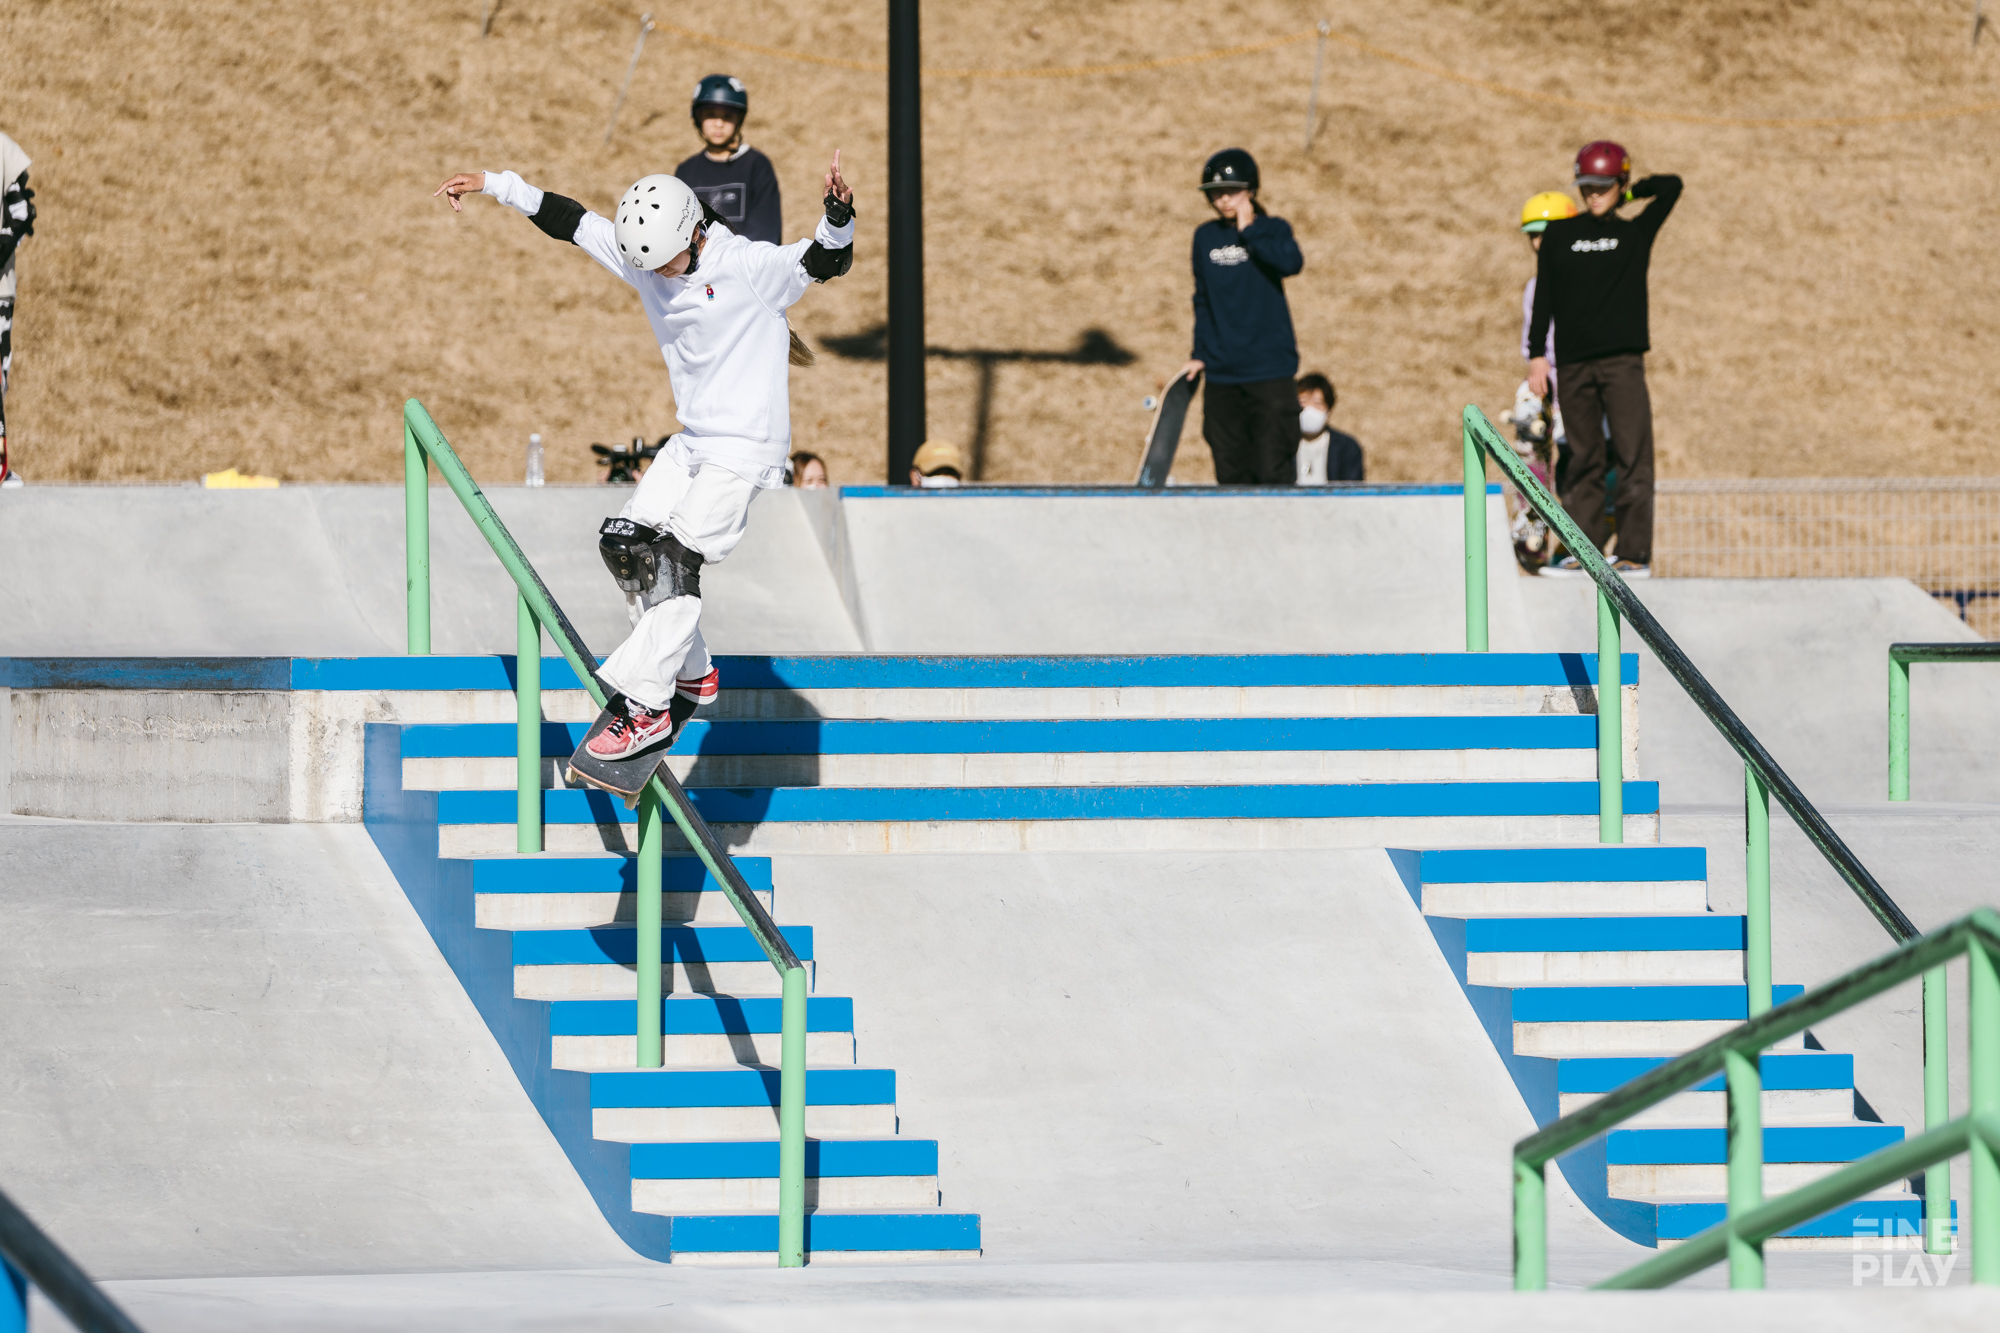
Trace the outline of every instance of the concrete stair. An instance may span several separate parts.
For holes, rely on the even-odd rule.
[[[1742,1022],[1748,1015],[1743,973],[1744,920],[1706,911],[1706,852],[1700,848],[1600,845],[1391,851],[1390,856],[1539,1125],[1578,1109],[1650,1069]],[[1629,1238],[1648,1245],[1674,1244],[1716,1223],[1726,1214],[1726,1092],[1719,1076],[1655,1107],[1559,1161],[1572,1187],[1602,1219]],[[1858,1118],[1852,1058],[1813,1048],[1801,1034],[1762,1056],[1765,1196],[1788,1191],[1904,1138],[1904,1128]],[[1916,1233],[1923,1205],[1905,1182],[1794,1229],[1769,1243],[1775,1248],[1850,1248],[1853,1237]],[[1773,985],[1774,1004],[1802,993],[1798,985]]]

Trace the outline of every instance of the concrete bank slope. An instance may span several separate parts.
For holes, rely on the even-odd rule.
[[[1338,1260],[1355,1274],[1386,1263],[1448,1287],[1502,1285],[1509,1264],[1508,1145],[1533,1125],[1385,855],[1367,852],[778,858],[776,915],[815,927],[821,992],[855,997],[859,1060],[897,1068],[901,1135],[941,1140],[945,1207],[983,1212],[991,1261]],[[288,826],[114,826],[16,820],[0,823],[7,930],[0,938],[0,1079],[0,1181],[96,1274],[109,1279],[610,1267],[629,1262],[359,828]],[[1643,1253],[1612,1238],[1552,1180],[1552,1243],[1564,1264],[1606,1273]]]
[[[0,1183],[97,1277],[339,1273],[616,1265],[634,1261],[592,1203],[361,827],[113,825],[0,819],[0,1033]]]
[[[299,486],[267,491],[212,491],[183,487],[34,486],[0,495],[0,563],[17,593],[0,628],[0,656],[368,655],[403,652],[406,636],[403,490],[379,486]],[[717,651],[840,651],[860,648],[800,493],[777,490],[760,496],[744,543],[727,561],[704,574],[704,630]],[[625,607],[597,552],[597,526],[630,496],[625,488],[580,487],[488,490],[497,511],[593,650],[606,654],[630,631]],[[430,492],[434,652],[514,652],[516,639],[513,585],[451,491],[435,485]]]
[[[1892,641],[1971,641],[1978,637],[1942,604],[1905,579],[1654,580],[1634,584],[1634,590],[1697,667],[1815,804],[1879,801],[1887,796],[1887,648]],[[2000,665],[1919,665],[1912,675],[1912,795],[1921,800],[2000,801]],[[1625,649],[1642,653],[1643,721],[1640,736],[1640,773],[1661,782],[1663,801],[1686,803],[1741,803],[1743,765],[1680,687],[1628,628]],[[1595,641],[1594,586],[1587,581],[1514,578],[1536,650],[1591,651]]]
[[[980,1212],[987,1258],[1003,1261],[1236,1260],[1334,1256],[1453,1267],[1503,1281],[1511,1256],[1509,1146],[1534,1123],[1384,852],[1326,851],[773,857],[778,919],[813,923],[820,989],[856,997],[858,1060],[897,1068],[901,1133],[940,1140],[946,1207]],[[1559,1252],[1646,1253],[1615,1239],[1565,1193],[1552,1207],[1552,1243]]]

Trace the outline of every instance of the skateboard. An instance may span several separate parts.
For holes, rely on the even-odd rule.
[[[1192,380],[1178,373],[1163,390],[1148,434],[1136,485],[1148,488],[1164,488],[1175,456],[1189,406],[1201,377],[1198,373]]]
[[[581,782],[621,797],[629,808],[635,808],[642,792],[681,735],[696,705],[677,694],[668,707],[673,726],[668,737],[620,760],[607,761],[588,754],[588,743],[611,724],[618,714],[609,708],[603,710],[569,760],[566,772],[571,783]]]

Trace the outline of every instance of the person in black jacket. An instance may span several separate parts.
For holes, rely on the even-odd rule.
[[[1304,261],[1288,222],[1268,215],[1256,199],[1260,179],[1256,163],[1246,150],[1231,148],[1214,154],[1204,166],[1201,187],[1219,218],[1197,228],[1192,247],[1194,327],[1192,354],[1181,373],[1190,380],[1204,374],[1203,434],[1211,450],[1218,484],[1289,485],[1295,483],[1299,409],[1294,383],[1299,361],[1292,322],[1281,281],[1300,272]]]
[[[702,78],[694,93],[690,111],[697,131],[704,140],[704,149],[680,163],[673,172],[736,234],[750,240],[782,244],[781,196],[775,169],[766,155],[742,142],[742,127],[747,115],[747,89],[741,80],[731,75],[713,74]]]
[[[1527,348],[1543,348],[1553,321],[1558,400],[1572,453],[1561,501],[1582,532],[1601,548],[1611,535],[1605,517],[1608,421],[1610,449],[1616,449],[1616,567],[1629,578],[1649,575],[1652,549],[1654,457],[1650,400],[1644,376],[1644,355],[1649,349],[1647,268],[1654,239],[1682,193],[1682,180],[1673,174],[1648,177],[1627,188],[1631,158],[1619,144],[1599,140],[1578,153],[1574,173],[1587,210],[1578,216],[1550,221],[1542,234]],[[1529,386],[1537,396],[1547,396],[1551,363],[1545,355],[1529,360]],[[1571,554],[1542,571],[1555,576],[1582,575],[1581,565]],[[1619,217],[1617,208],[1634,199],[1652,200],[1635,218]]]

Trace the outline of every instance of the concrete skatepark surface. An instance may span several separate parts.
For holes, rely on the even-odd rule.
[[[1384,856],[1364,851],[777,858],[778,912],[819,930],[823,989],[862,998],[861,1058],[899,1067],[902,1132],[941,1140],[945,1205],[983,1213],[988,1256],[976,1267],[681,1273],[638,1262],[609,1232],[358,826],[124,825],[0,819],[0,977],[57,977],[55,987],[5,987],[0,1182],[152,1329],[417,1329],[603,1327],[765,1328],[809,1310],[815,1327],[1123,1327],[1322,1326],[1329,1316],[1427,1326],[1604,1326],[1602,1306],[1508,1297],[1506,1145],[1530,1127],[1528,1115]],[[706,626],[719,651],[1451,651],[1463,646],[1456,499],[1430,496],[857,499],[782,491],[760,499],[744,546],[713,574]],[[0,632],[2,655],[395,653],[403,640],[400,490],[326,487],[220,494],[172,488],[34,488],[0,497],[0,554],[31,593]],[[1656,581],[1638,592],[1921,926],[1992,900],[1993,806],[1882,803],[1886,643],[1970,636],[1922,592],[1901,581]],[[1663,841],[1707,845],[1715,911],[1741,910],[1740,767],[1657,663],[1641,673],[1640,774],[1663,782]],[[1813,983],[1888,949],[1887,937],[1780,813],[1773,819],[1777,980]],[[595,649],[608,652],[627,622],[589,541],[608,497],[580,489],[494,492],[495,503]],[[2000,802],[1999,720],[1979,666],[1917,668],[1915,794]],[[1696,1291],[1617,1309],[1632,1326],[1872,1326],[1889,1310],[1950,1328],[1993,1319],[1985,1293],[1797,1293],[1730,1305]],[[449,492],[431,492],[437,650],[512,651],[511,590]],[[1825,1045],[1857,1055],[1858,1091],[1886,1122],[1922,1123],[1913,987],[1826,1026]],[[1503,549],[1493,561],[1495,649],[1593,648],[1589,585],[1515,578]],[[1557,1283],[1587,1283],[1637,1259],[1553,1183],[1551,1253]],[[1849,1287],[1848,1255],[1773,1254],[1772,1287]],[[102,587],[58,539],[77,524],[104,531],[129,579]]]

